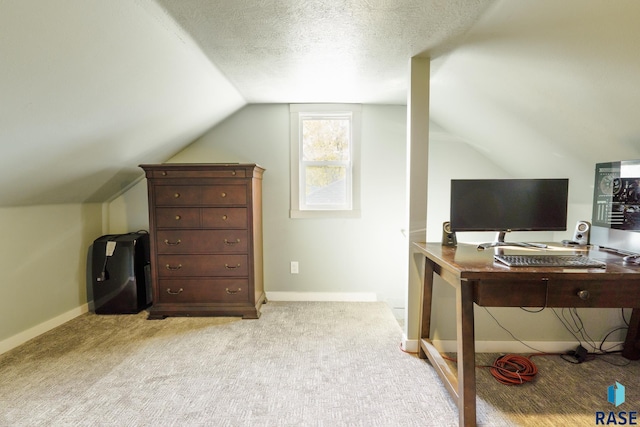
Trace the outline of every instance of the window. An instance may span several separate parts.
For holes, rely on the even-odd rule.
[[[314,104],[299,104],[290,106],[291,120],[291,218],[331,217],[359,217],[359,167],[360,106],[354,105]]]

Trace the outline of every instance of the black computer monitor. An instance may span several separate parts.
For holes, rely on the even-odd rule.
[[[495,242],[490,246],[497,246],[504,242],[505,233],[511,231],[566,231],[568,196],[568,179],[466,179],[466,180],[451,180],[451,199],[450,220],[451,230],[456,232],[475,231],[494,231],[498,233]]]

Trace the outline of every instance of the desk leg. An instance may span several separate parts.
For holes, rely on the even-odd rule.
[[[634,308],[631,316],[622,354],[622,356],[630,360],[636,360],[640,359],[640,308]]]
[[[458,388],[459,398],[458,402],[459,416],[459,426],[476,426],[476,387],[475,364],[474,308],[473,297],[473,282],[461,281],[460,285],[456,290],[457,322],[457,352]]]
[[[424,268],[423,290],[422,294],[421,309],[420,319],[421,319],[419,336],[421,340],[430,338],[430,329],[432,306],[432,299],[434,275],[434,263],[430,260],[426,258]],[[427,357],[421,345],[419,345],[419,357],[423,359]]]

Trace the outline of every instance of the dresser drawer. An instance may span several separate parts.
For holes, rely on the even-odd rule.
[[[200,186],[170,185],[157,185],[154,189],[154,193],[156,205],[160,206],[183,205],[199,205],[201,197],[202,189]]]
[[[247,208],[201,208],[202,227],[207,228],[247,228],[248,224]]]
[[[157,301],[161,303],[245,303],[249,301],[249,284],[247,279],[186,279],[182,280],[159,280]]]
[[[157,206],[176,206],[180,205],[187,206],[218,205],[243,205],[247,203],[247,189],[246,185],[220,184],[221,185],[201,186],[177,185],[155,185],[154,192],[155,200]]]
[[[158,262],[157,269],[160,278],[181,277],[206,276],[227,276],[246,277],[248,274],[248,255],[157,255]]]
[[[199,228],[201,224],[201,213],[200,208],[193,208],[179,207],[177,208],[157,208],[155,219],[157,228]]]
[[[231,205],[242,204],[242,205],[247,203],[247,187],[244,185],[213,185],[215,186],[204,187],[203,189],[201,202],[205,205],[222,205],[226,204]]]
[[[156,208],[156,228],[238,228],[242,229],[247,228],[248,223],[247,218],[247,208],[228,207],[216,208],[168,207]]]
[[[248,234],[247,230],[161,230],[156,233],[157,239],[157,253],[163,254],[204,253],[229,252],[235,252],[246,253],[248,248]]]
[[[246,177],[248,173],[243,169],[223,169],[201,170],[193,171],[195,170],[175,170],[172,168],[168,168],[163,170],[157,170],[151,171],[148,175],[149,178],[165,178],[169,179],[174,178],[195,178],[199,179],[204,178],[237,178]]]

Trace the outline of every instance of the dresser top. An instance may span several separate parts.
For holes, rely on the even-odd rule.
[[[254,163],[162,163],[160,164],[142,164],[138,166],[145,170],[162,169],[187,170],[202,170],[243,168],[244,169],[250,168],[251,169],[257,168],[263,171],[266,169]]]
[[[254,178],[261,179],[265,169],[256,164],[226,163],[165,163],[161,164],[141,164],[140,166],[145,172],[147,178],[158,178],[162,179],[173,178],[221,178],[225,177],[229,178],[233,177],[238,178]]]

